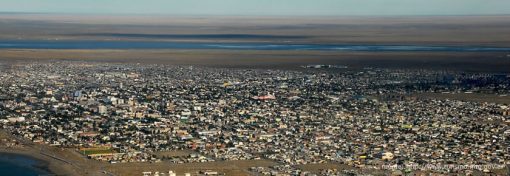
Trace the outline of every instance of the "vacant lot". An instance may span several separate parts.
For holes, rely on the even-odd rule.
[[[89,156],[87,155],[104,154],[116,153],[118,152],[114,150],[109,148],[90,148],[86,149],[80,150],[80,154],[81,153],[84,155]]]
[[[193,153],[197,153],[191,150],[174,150],[172,151],[163,151],[155,152],[156,157],[161,159],[162,158],[167,157],[165,158],[172,157],[180,157],[187,156]]]
[[[243,175],[249,175],[248,170],[251,167],[266,167],[271,166],[276,164],[275,162],[267,160],[247,160],[245,161],[221,161],[202,163],[195,163],[175,164],[166,162],[154,163],[123,163],[107,165],[106,169],[118,175],[127,176],[138,176],[142,174],[142,172],[148,171],[153,172],[167,172],[171,170],[175,172],[179,175],[183,175],[185,173],[195,173],[199,171],[211,170],[220,172],[225,173],[228,175],[242,176]]]
[[[327,169],[346,170],[355,169],[352,167],[347,165],[336,163],[321,163],[317,164],[308,164],[295,166],[298,168],[304,171],[307,171],[318,174],[320,171],[321,170]]]

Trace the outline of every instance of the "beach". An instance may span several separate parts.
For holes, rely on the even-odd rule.
[[[0,173],[7,175],[32,176],[30,175],[51,175],[51,171],[49,171],[47,162],[37,159],[27,155],[8,153],[0,153]]]
[[[40,148],[45,148],[46,146],[27,143],[28,142],[20,142],[7,132],[3,130],[0,130],[0,140],[2,141],[0,144],[0,158],[9,158],[9,160],[14,158],[17,161],[28,161],[28,163],[16,164],[16,166],[20,166],[27,167],[32,170],[37,171],[36,173],[62,175],[80,175],[70,166],[52,158],[47,156],[43,155]]]

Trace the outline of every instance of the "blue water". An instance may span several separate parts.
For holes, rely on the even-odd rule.
[[[0,153],[0,175],[3,176],[29,176],[48,175],[49,173],[48,171],[42,168],[43,167],[41,162],[29,157],[21,155],[9,154],[4,153]]]
[[[215,49],[238,50],[277,50],[288,51],[305,50],[328,51],[358,51],[379,52],[402,51],[400,52],[411,51],[448,52],[510,52],[510,47],[504,47],[470,46],[436,46],[414,45],[361,45],[333,44],[288,44],[248,43],[214,43],[170,42],[144,41],[48,41],[44,40],[30,41],[25,41],[17,40],[15,41],[0,41],[0,49],[86,49]]]

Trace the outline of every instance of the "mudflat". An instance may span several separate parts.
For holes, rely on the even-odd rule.
[[[161,16],[99,15],[32,14],[14,14],[2,13],[0,17],[0,40],[140,40],[163,41],[226,42],[310,43],[359,44],[391,44],[404,45],[408,44],[431,45],[471,45],[494,46],[510,46],[510,16],[420,16],[398,17],[252,17],[198,16]]]
[[[233,17],[218,16],[206,17],[200,16],[114,15],[25,14],[13,13],[0,13],[0,40],[7,41],[47,40],[56,41],[139,41],[232,43],[255,42],[273,44],[344,44],[448,46],[473,46],[506,47],[510,46],[510,16],[420,16],[398,17]],[[111,62],[131,62],[145,64],[174,64],[253,68],[276,68],[295,69],[307,64],[337,64],[352,67],[411,68],[474,71],[508,72],[510,67],[510,52],[404,52],[302,51],[209,50],[205,49],[145,49],[141,50],[81,49],[0,49],[0,61],[5,62],[20,62],[62,60],[77,60]]]
[[[353,68],[373,67],[382,68],[387,68],[432,69],[466,71],[481,72],[510,72],[510,58],[504,53],[490,53],[484,52],[480,53],[470,52],[465,52],[461,53],[455,52],[336,52],[314,51],[247,51],[225,50],[49,50],[27,49],[10,49],[8,50],[0,50],[0,61],[4,63],[20,63],[38,61],[48,61],[67,60],[122,63],[163,64],[191,65],[214,66],[238,68],[262,68],[285,69],[301,69],[301,66],[311,64],[332,64],[343,65]]]

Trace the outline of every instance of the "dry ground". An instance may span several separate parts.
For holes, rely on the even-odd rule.
[[[187,156],[193,153],[197,153],[191,150],[174,150],[172,151],[163,151],[155,152],[156,157],[162,159],[160,158],[167,157],[178,157]]]
[[[320,163],[318,164],[311,164],[301,165],[295,166],[298,168],[304,171],[308,171],[316,174],[320,173],[320,170],[327,169],[345,170],[346,169],[354,169],[354,168],[349,166],[337,163]]]
[[[429,44],[505,46],[510,46],[510,16],[447,16],[383,17],[301,17],[297,18],[285,17],[229,17],[221,16],[211,17],[140,16],[114,15],[92,15],[38,14],[5,14],[0,14],[0,40],[32,40],[36,39],[51,40],[59,39],[80,40],[140,40],[179,41],[252,42],[334,43],[338,44],[353,43],[388,44]],[[205,39],[201,38],[143,37],[121,37],[114,35],[110,36],[101,34],[148,34],[152,35],[221,34],[241,34],[287,36],[298,36],[294,38],[242,38],[221,38]]]
[[[166,162],[154,163],[123,163],[107,165],[105,168],[117,175],[128,176],[139,176],[142,172],[149,171],[153,172],[157,171],[162,172],[168,172],[170,169],[180,175],[187,173],[194,173],[199,171],[210,170],[216,171],[230,175],[240,176],[245,175],[250,175],[247,171],[250,167],[266,167],[271,166],[276,164],[275,162],[267,160],[248,160],[244,161],[221,161],[202,163],[195,163],[175,164]]]
[[[35,61],[59,61],[63,60],[72,61],[84,61],[126,63],[159,64],[194,65],[247,68],[267,68],[290,69],[299,69],[301,65],[314,64],[335,64],[344,65],[354,68],[370,67],[387,68],[412,69],[430,69],[453,70],[484,72],[510,72],[510,57],[506,56],[506,53],[485,53],[427,52],[332,52],[310,51],[253,51],[215,50],[47,50],[25,49],[0,50],[0,63],[31,63]]]

